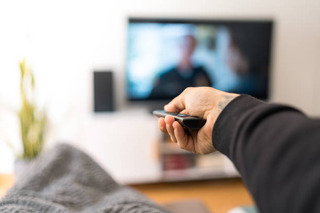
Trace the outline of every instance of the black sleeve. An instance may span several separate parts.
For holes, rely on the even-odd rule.
[[[303,213],[320,212],[320,120],[310,119],[296,109],[287,106],[264,103],[250,96],[242,95],[233,100],[221,113],[215,124],[212,137],[214,147],[221,152],[230,158],[236,166],[253,197],[261,213]]]

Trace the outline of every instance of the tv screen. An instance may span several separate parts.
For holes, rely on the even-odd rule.
[[[272,21],[250,20],[243,21],[219,20],[187,20],[177,19],[173,20],[163,19],[129,18],[127,33],[127,58],[126,65],[127,87],[127,96],[129,100],[155,100],[172,99],[183,91],[186,87],[207,86],[228,92],[232,92],[251,95],[261,99],[267,99],[269,79],[272,29]]]

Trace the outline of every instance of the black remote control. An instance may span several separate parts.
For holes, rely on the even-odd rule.
[[[158,117],[165,117],[166,115],[170,115],[174,117],[175,120],[179,122],[182,126],[188,128],[192,130],[197,130],[201,128],[206,122],[206,120],[196,116],[192,116],[190,115],[177,113],[171,112],[167,112],[163,110],[155,110],[154,112],[153,110],[153,115],[157,116]]]

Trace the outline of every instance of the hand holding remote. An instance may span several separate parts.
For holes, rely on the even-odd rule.
[[[239,95],[235,94],[227,93],[208,87],[200,87],[196,88],[188,88],[163,108],[167,112],[177,112],[182,114],[186,114],[206,119],[204,126],[197,131],[185,131],[179,122],[172,116],[168,115],[164,118],[159,118],[159,127],[162,132],[168,132],[172,141],[178,143],[179,147],[188,151],[203,154],[209,153],[215,151],[215,149],[212,144],[212,131],[216,120],[221,112],[229,102]]]

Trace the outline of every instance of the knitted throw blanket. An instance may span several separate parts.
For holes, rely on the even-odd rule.
[[[60,144],[48,152],[44,153],[29,165],[24,174],[18,177],[15,185],[0,202],[0,212],[18,212],[22,213],[41,212],[76,212],[131,213],[135,212],[162,213],[168,211],[157,205],[136,191],[118,184],[95,162],[87,155],[79,150],[69,145],[64,144]]]

